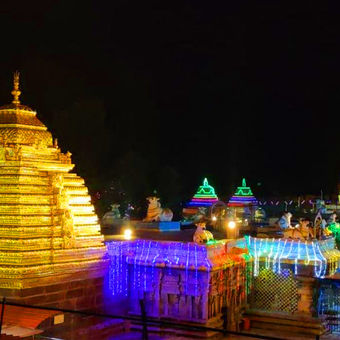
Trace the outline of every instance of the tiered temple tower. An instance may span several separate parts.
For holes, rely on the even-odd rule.
[[[199,210],[208,211],[215,203],[219,202],[218,197],[215,192],[215,190],[208,182],[207,178],[204,178],[202,186],[200,185],[196,193],[192,199],[185,206],[182,211],[184,219],[191,222]]]
[[[199,186],[197,192],[194,196],[192,200],[188,203],[188,207],[210,207],[210,206],[218,201],[218,198],[215,192],[215,189],[210,185],[209,184],[207,178],[204,178],[203,185]]]
[[[242,208],[246,206],[255,206],[257,205],[257,201],[252,192],[250,187],[248,186],[247,186],[245,178],[243,178],[242,182],[242,186],[239,186],[234,194],[229,201],[228,206],[231,207],[242,207]]]
[[[106,264],[104,257],[105,247],[96,215],[83,179],[71,172],[73,166],[70,152],[63,154],[47,128],[36,116],[36,112],[29,107],[20,103],[19,74],[15,72],[14,79],[13,100],[11,104],[0,107],[0,295],[29,303],[46,304],[78,308],[92,307],[95,301],[85,301],[86,289],[99,284]],[[82,287],[82,293],[70,294],[71,289]],[[35,287],[41,288],[31,290]]]

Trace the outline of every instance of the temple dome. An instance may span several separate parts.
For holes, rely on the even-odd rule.
[[[0,107],[0,128],[7,127],[7,125],[24,125],[36,127],[42,127],[47,129],[45,125],[36,117],[36,112],[29,107],[25,105],[19,104],[18,105],[11,103],[12,104],[5,105]]]
[[[38,144],[42,144],[46,146],[52,146],[52,137],[51,133],[47,131],[47,127],[36,117],[36,112],[28,106],[21,104],[19,100],[19,96],[21,93],[19,89],[19,75],[17,72],[14,76],[14,88],[12,92],[14,98],[12,103],[0,107],[0,143],[31,145]]]

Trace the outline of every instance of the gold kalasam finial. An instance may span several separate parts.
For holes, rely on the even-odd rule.
[[[14,97],[12,103],[18,105],[16,104],[20,104],[19,95],[20,97],[21,91],[19,89],[19,76],[20,74],[17,70],[15,73],[14,71],[13,84],[13,89],[11,93],[13,96]]]

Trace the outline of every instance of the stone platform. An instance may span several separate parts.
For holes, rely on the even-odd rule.
[[[180,222],[140,222],[136,224],[136,229],[143,230],[153,230],[162,232],[173,231],[180,231]]]
[[[81,280],[75,280],[61,283],[18,290],[1,288],[0,291],[0,297],[6,297],[7,301],[16,303],[46,307],[53,307],[74,310],[100,310],[103,306],[103,290],[104,280],[103,276],[98,278],[94,278]]]
[[[292,315],[286,315],[282,313],[278,313],[261,311],[253,311],[249,310],[244,316],[250,320],[252,328],[276,331],[278,333],[284,332],[288,332],[296,334],[300,334],[308,336],[317,335],[323,335],[326,331],[326,323],[322,319],[306,315],[300,315],[296,314]]]

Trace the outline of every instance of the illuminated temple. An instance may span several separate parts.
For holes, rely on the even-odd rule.
[[[20,103],[19,74],[15,73],[14,79],[13,100],[11,104],[0,107],[0,295],[21,299],[26,296],[26,303],[47,302],[53,305],[65,306],[77,308],[89,307],[84,299],[68,299],[69,282],[77,281],[79,286],[88,287],[92,285],[93,281],[101,277],[105,262],[104,258],[105,247],[96,215],[83,179],[71,172],[74,166],[71,159],[71,153],[62,153],[56,141],[31,108]],[[26,288],[50,286],[49,293],[58,292],[58,297],[46,299],[46,288],[34,289],[35,298],[30,297],[32,290]],[[44,298],[39,298],[40,293]]]
[[[334,238],[305,241],[288,239],[256,238],[248,236],[236,240],[226,239],[199,245],[191,242],[138,239],[127,241],[108,242],[108,252],[110,259],[109,289],[112,301],[120,299],[130,314],[140,314],[139,300],[144,299],[147,314],[151,317],[172,319],[178,322],[193,322],[220,328],[223,310],[227,310],[225,322],[229,330],[239,330],[243,318],[249,319],[255,328],[260,328],[294,332],[304,334],[322,334],[327,327],[322,316],[316,314],[315,305],[322,302],[322,294],[317,289],[320,279],[332,277],[339,267],[340,251],[335,248]],[[327,300],[324,308],[328,308],[330,304]]]
[[[332,236],[315,239],[258,238],[247,236],[240,238],[212,240],[204,244],[196,244],[187,229],[162,233],[141,230],[129,240],[118,234],[104,245],[96,215],[83,179],[71,172],[74,166],[69,152],[63,154],[47,128],[36,116],[36,112],[20,103],[19,75],[15,74],[12,94],[14,98],[11,104],[0,107],[0,296],[5,296],[9,300],[32,305],[49,306],[78,310],[94,308],[117,314],[141,315],[141,299],[149,318],[171,320],[177,323],[201,324],[236,331],[246,327],[246,320],[251,321],[252,327],[305,334],[321,334],[326,330],[323,314],[316,311],[316,304],[329,311],[332,302],[319,287],[323,280],[331,280],[338,270],[340,262],[340,253]],[[220,203],[213,187],[205,179],[184,212],[189,215],[201,210],[208,210]],[[244,179],[229,203],[229,207],[240,209],[256,206],[257,202]]]

